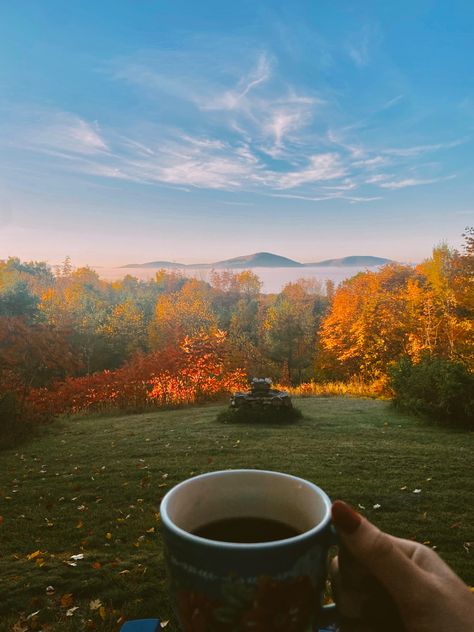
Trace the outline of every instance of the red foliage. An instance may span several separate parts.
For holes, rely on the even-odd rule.
[[[84,411],[99,411],[108,409],[139,410],[152,406],[169,406],[194,403],[214,398],[220,394],[243,387],[246,382],[245,373],[240,369],[229,371],[226,367],[226,333],[217,331],[212,334],[201,333],[191,338],[186,337],[177,349],[170,348],[153,354],[137,356],[125,366],[115,371],[105,371],[87,376],[76,378],[71,377],[61,382],[57,382],[49,389],[33,389],[27,398],[40,410],[54,415]]]

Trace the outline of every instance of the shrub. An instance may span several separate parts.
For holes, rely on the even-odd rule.
[[[201,333],[184,339],[177,349],[170,349],[143,356],[137,356],[123,367],[114,371],[105,371],[77,378],[69,377],[64,381],[54,383],[50,388],[32,389],[28,396],[28,402],[38,410],[51,415],[114,411],[137,412],[152,408],[176,406],[214,400],[231,391],[240,389],[247,382],[245,373],[239,369],[228,369],[226,362],[226,336],[224,332],[217,331],[210,334]]]
[[[463,363],[425,356],[415,365],[408,357],[404,357],[390,370],[391,386],[394,392],[394,403],[401,409],[419,415],[424,415],[452,426],[462,426],[474,428],[474,376]]]

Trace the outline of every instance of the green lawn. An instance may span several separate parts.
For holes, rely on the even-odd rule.
[[[473,433],[451,432],[394,412],[388,402],[345,398],[310,398],[297,401],[306,418],[291,426],[219,425],[214,419],[223,406],[214,405],[130,416],[72,419],[52,425],[30,442],[0,455],[0,630],[11,630],[14,623],[40,611],[15,630],[116,630],[119,618],[158,616],[170,620],[167,630],[175,631],[168,599],[159,528],[159,500],[172,485],[191,475],[226,468],[263,468],[285,471],[311,480],[323,487],[332,498],[344,498],[383,528],[395,534],[427,543],[438,551],[470,585],[474,584],[473,554],[474,490],[472,479]],[[83,560],[70,558],[83,553]]]

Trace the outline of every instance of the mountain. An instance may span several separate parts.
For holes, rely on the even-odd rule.
[[[134,263],[125,265],[119,268],[159,268],[157,269],[166,268],[183,268],[187,266],[184,264],[166,261],[152,261],[154,262],[149,262],[141,264]]]
[[[392,260],[380,257],[368,256],[349,256],[341,258],[325,260],[313,263],[303,264],[307,267],[343,267],[341,266],[350,267],[369,267],[380,266],[395,262]]]
[[[303,264],[291,259],[281,256],[266,252],[260,252],[249,255],[237,257],[214,263],[209,267],[218,268],[244,268],[267,267],[303,267]]]
[[[156,261],[140,264],[134,263],[121,266],[121,268],[158,268],[179,269],[190,268],[194,269],[198,268],[205,269],[242,269],[264,267],[291,267],[295,268],[314,267],[326,267],[331,266],[340,267],[344,266],[349,267],[371,267],[384,265],[388,263],[394,263],[393,261],[385,258],[369,256],[350,256],[337,259],[330,259],[313,263],[308,263],[304,264],[285,257],[266,252],[260,252],[252,254],[233,258],[212,263],[192,264],[187,264],[165,261]]]

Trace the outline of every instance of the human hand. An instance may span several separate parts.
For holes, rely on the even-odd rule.
[[[341,500],[333,503],[332,516],[342,544],[338,557],[332,562],[331,575],[338,608],[345,622],[343,630],[353,630],[359,632],[387,632],[391,630],[411,632],[474,632],[474,596],[466,585],[432,549],[418,543],[394,537],[381,531]]]

